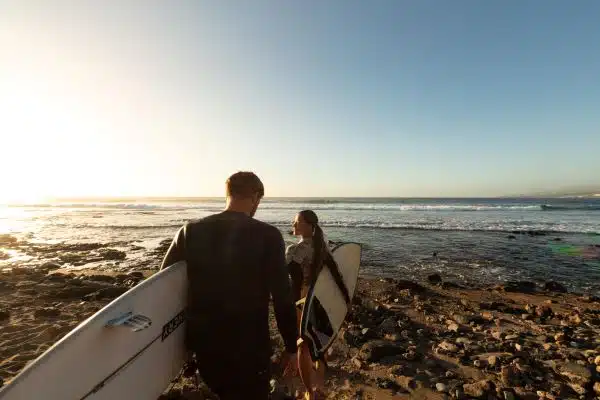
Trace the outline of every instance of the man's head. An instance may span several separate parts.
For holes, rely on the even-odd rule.
[[[241,171],[234,174],[229,177],[226,182],[227,209],[231,210],[244,212],[250,215],[252,218],[255,214],[261,199],[264,195],[264,187],[262,182],[254,173]]]

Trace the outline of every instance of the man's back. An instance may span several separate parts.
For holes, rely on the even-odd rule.
[[[188,309],[188,346],[194,350],[209,353],[224,346],[240,356],[249,356],[256,353],[263,362],[270,354],[268,315],[269,294],[273,294],[278,324],[287,347],[294,348],[297,332],[291,297],[284,257],[284,244],[281,234],[275,227],[256,220],[241,212],[225,211],[188,224],[181,229],[163,263],[163,268],[183,259],[188,263],[189,296]]]

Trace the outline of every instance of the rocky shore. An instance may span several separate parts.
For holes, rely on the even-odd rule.
[[[443,281],[443,276],[433,275],[423,282],[365,277],[360,279],[352,310],[330,354],[328,376],[329,399],[396,399],[411,398],[434,399],[456,398],[505,399],[600,399],[600,298],[568,293],[560,283],[549,282],[542,286],[529,282],[512,282],[488,288],[470,288]],[[0,271],[0,383],[8,382],[26,365],[79,323],[154,271],[148,269],[126,272],[99,273],[94,271],[71,273],[56,260],[29,268],[17,267]],[[272,337],[275,350],[273,368],[273,397],[282,399],[302,388],[297,378],[282,378],[276,361],[282,345],[272,318]],[[206,387],[199,387],[189,378],[178,382],[165,398],[213,399]],[[87,253],[115,260],[118,254],[91,247]],[[154,268],[158,265],[166,247],[164,243],[155,253]]]

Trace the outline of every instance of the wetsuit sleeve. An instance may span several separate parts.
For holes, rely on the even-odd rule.
[[[275,231],[268,242],[266,252],[267,250],[266,264],[267,278],[272,298],[277,324],[285,345],[286,351],[290,353],[295,353],[297,348],[296,342],[299,334],[296,319],[296,315],[295,304],[293,300],[289,277],[285,262],[285,246],[282,235],[279,231]]]
[[[165,256],[161,265],[160,270],[162,270],[176,263],[176,262],[185,260],[185,234],[186,230],[184,225],[176,234]]]

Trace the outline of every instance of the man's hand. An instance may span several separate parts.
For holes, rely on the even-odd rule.
[[[281,364],[283,371],[283,376],[285,377],[292,376],[296,376],[298,371],[298,361],[296,353],[288,353],[287,351],[282,354]]]

